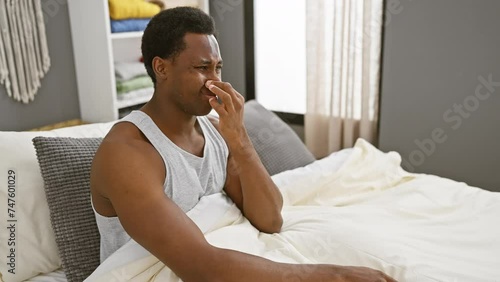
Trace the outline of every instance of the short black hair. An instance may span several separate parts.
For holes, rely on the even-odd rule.
[[[156,83],[156,78],[152,66],[153,58],[157,56],[166,59],[173,59],[187,47],[183,39],[186,33],[195,33],[200,34],[215,35],[216,32],[213,18],[201,10],[193,7],[177,7],[162,11],[153,17],[148,24],[143,34],[141,48],[145,67],[153,82]]]

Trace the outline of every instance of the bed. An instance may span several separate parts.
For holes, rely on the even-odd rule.
[[[448,179],[432,175],[408,173],[400,167],[401,157],[395,152],[382,152],[364,140],[359,139],[354,147],[336,152],[320,160],[313,160],[295,135],[270,112],[255,103],[246,103],[245,108],[245,123],[256,148],[270,174],[282,193],[285,203],[283,210],[284,224],[280,234],[258,233],[224,194],[215,194],[204,198],[188,214],[204,233],[210,244],[254,254],[277,261],[295,263],[327,263],[366,266],[382,270],[400,281],[500,281],[500,193],[491,192]],[[1,261],[0,270],[4,281],[180,281],[171,271],[134,241],[130,241],[102,264],[84,264],[95,258],[95,237],[87,231],[96,226],[88,217],[88,192],[80,180],[75,172],[85,170],[100,139],[114,123],[81,126],[38,133],[0,133],[0,152],[10,162],[0,161],[0,168],[4,171],[14,168],[19,176],[17,216],[20,227],[16,237],[18,244],[16,262],[18,274],[12,275],[6,271],[6,261]],[[283,281],[301,281],[299,277],[284,272]],[[7,202],[5,188],[1,185],[0,198],[2,205]],[[37,139],[35,150],[31,140],[37,136],[46,137]],[[7,233],[2,232],[0,238],[3,242]],[[82,214],[87,214],[86,220],[77,217]],[[82,206],[87,212],[78,209]]]

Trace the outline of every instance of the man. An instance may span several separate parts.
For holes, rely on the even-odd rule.
[[[394,281],[381,273],[367,268],[326,265],[297,265],[278,263],[262,258],[230,250],[217,248],[208,244],[201,232],[185,213],[196,205],[200,197],[224,190],[251,223],[262,232],[270,233],[279,232],[282,224],[282,196],[263,166],[250,141],[243,124],[243,112],[244,98],[227,83],[221,81],[222,62],[212,19],[198,9],[183,7],[163,11],[152,19],[143,35],[142,50],[145,66],[155,85],[155,92],[152,99],[138,111],[133,112],[113,127],[103,141],[94,159],[91,176],[92,200],[101,234],[101,259],[104,259],[121,246],[131,237],[158,258],[184,281],[284,281],[295,274],[304,281]],[[213,109],[219,114],[219,120],[205,117]]]

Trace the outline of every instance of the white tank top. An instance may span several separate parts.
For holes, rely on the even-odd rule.
[[[133,111],[118,122],[131,122],[141,131],[160,154],[164,162],[166,170],[166,176],[164,184],[164,190],[167,196],[175,202],[186,213],[197,204],[201,197],[222,191],[226,178],[226,172],[228,153],[228,149],[224,140],[217,130],[206,116],[196,117],[203,133],[205,141],[203,157],[199,157],[188,152],[179,147],[163,134],[150,117],[142,111]],[[95,215],[101,238],[100,243],[100,258],[102,262],[127,242],[130,238],[119,221],[118,217],[106,217],[99,214],[94,210]]]

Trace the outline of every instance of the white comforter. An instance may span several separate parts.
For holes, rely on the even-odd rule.
[[[237,250],[268,258],[277,261],[295,263],[325,263],[366,266],[382,270],[400,281],[438,281],[463,282],[500,281],[500,193],[489,192],[447,179],[429,175],[408,173],[400,168],[400,156],[396,153],[382,153],[361,138],[352,150],[345,150],[318,161],[308,166],[272,176],[284,196],[285,204],[283,208],[284,226],[279,234],[261,234],[243,217],[238,209],[221,193],[206,197],[188,214],[205,234],[208,241],[215,246]],[[86,281],[181,281],[170,269],[132,240],[106,260]],[[294,277],[283,277],[290,281]]]

